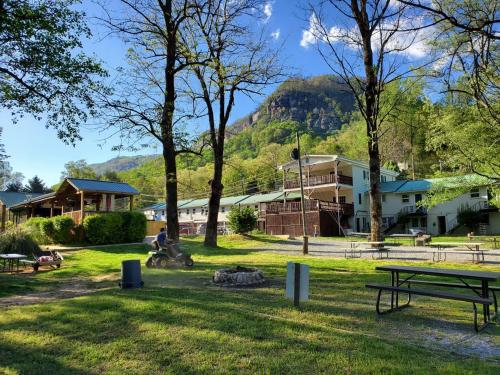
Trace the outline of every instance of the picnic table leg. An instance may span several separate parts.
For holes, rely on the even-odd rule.
[[[488,281],[486,280],[482,280],[482,297],[485,298],[489,298],[489,292]],[[484,323],[487,323],[489,320],[489,306],[488,304],[484,304],[483,307],[483,313]]]
[[[396,272],[396,286],[398,286],[399,288],[400,283],[399,272]],[[396,308],[400,307],[399,306],[399,292],[396,292]]]
[[[393,270],[391,273],[391,284],[394,288],[395,284],[395,273]],[[394,291],[391,291],[391,311],[394,307]]]

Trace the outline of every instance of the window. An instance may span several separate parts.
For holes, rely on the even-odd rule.
[[[344,204],[346,203],[346,197],[344,196],[339,196],[339,203]]]
[[[382,202],[386,202],[386,195],[384,194],[382,194]]]
[[[405,203],[409,203],[409,195],[407,194],[403,194],[402,197],[402,202]]]
[[[470,193],[470,197],[473,198],[479,198],[480,196],[479,189],[477,188],[473,189],[471,189]]]
[[[363,178],[365,181],[368,177],[368,171],[364,170],[363,171]]]
[[[193,207],[192,213],[195,214],[196,213],[196,209],[194,208]]]
[[[358,193],[358,204],[360,204],[361,206],[362,202],[362,194],[360,193]]]
[[[190,210],[188,208],[186,211],[187,216],[188,215],[190,214]]]
[[[254,208],[256,210],[258,210],[258,205],[255,205]]]
[[[386,182],[387,181],[387,177],[385,175],[381,175],[381,182]]]
[[[201,211],[201,215],[205,214],[204,213],[204,209],[202,207]]]
[[[221,207],[221,213],[224,213],[225,211],[225,207],[223,207],[225,206]]]

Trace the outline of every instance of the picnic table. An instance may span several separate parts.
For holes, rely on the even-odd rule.
[[[1,260],[2,258],[3,262],[2,272],[11,272],[14,270],[14,266],[15,264],[18,272],[19,270],[19,264],[21,259],[26,259],[27,257],[26,255],[20,254],[0,254],[0,258]]]
[[[468,250],[470,251],[469,254],[472,254],[472,263],[477,263],[484,262],[484,250],[480,249],[480,247],[485,244],[481,242],[431,242],[430,245],[432,247],[437,247],[437,251],[433,251],[433,261],[436,261],[435,257],[437,254],[437,261],[446,261],[446,253],[464,253],[464,250]],[[442,251],[447,247],[455,247],[462,248],[463,250],[451,251]]]
[[[474,327],[476,331],[480,331],[498,316],[498,305],[495,292],[500,291],[500,287],[491,286],[489,282],[494,282],[500,279],[500,273],[496,272],[475,271],[469,270],[435,268],[392,265],[386,266],[378,266],[375,270],[391,272],[391,285],[369,284],[366,285],[367,288],[378,289],[378,294],[376,304],[376,310],[378,314],[383,314],[399,310],[409,306],[412,295],[421,295],[431,297],[468,302],[473,303],[474,319]],[[390,309],[383,311],[380,310],[380,300],[382,291],[387,291],[391,293]],[[456,282],[450,282],[431,280],[419,280],[417,277],[421,275],[454,278]],[[458,289],[464,289],[473,293],[467,294],[436,290],[435,287]],[[477,309],[476,304],[482,305],[483,315],[483,325],[478,326],[477,317]],[[399,293],[407,294],[408,298],[406,303],[402,305],[399,304]],[[433,288],[413,288],[412,285],[419,285],[430,286]],[[492,317],[490,313],[490,307],[493,303],[495,313]],[[480,282],[480,284],[472,284],[473,281]],[[400,274],[405,274],[404,278],[400,278]],[[407,283],[407,287],[402,286]]]
[[[419,236],[416,234],[392,234],[386,237],[396,238],[400,238],[404,239],[411,238],[413,241],[413,246],[416,246],[416,238]]]
[[[361,257],[361,250],[367,250],[372,253],[372,258],[375,258],[375,254],[378,254],[380,259],[384,253],[385,253],[388,258],[388,254],[389,248],[384,247],[385,241],[368,241],[364,242],[358,241],[350,241],[350,249],[345,248],[345,258],[349,258]],[[371,246],[368,248],[365,246],[367,245]]]

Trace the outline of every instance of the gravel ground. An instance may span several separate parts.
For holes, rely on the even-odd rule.
[[[350,242],[342,241],[330,241],[311,239],[309,241],[309,254],[313,256],[318,256],[344,258],[346,249],[350,249]],[[428,247],[408,246],[387,246],[390,250],[388,254],[388,259],[397,259],[421,261],[426,261],[433,260],[433,248]],[[281,243],[269,244],[262,250],[277,253],[301,254],[302,250],[302,241],[298,240],[283,240]],[[454,262],[471,262],[472,258],[471,251],[463,251],[463,253],[456,254],[452,253],[447,254],[446,260]],[[485,263],[500,264],[500,249],[493,250],[489,249],[484,251]],[[374,253],[373,250],[361,250],[361,258],[372,259],[372,255],[378,258],[378,254]],[[449,251],[454,251],[459,249],[448,248]],[[366,248],[369,246],[363,245],[358,248]],[[357,251],[356,255],[360,255]]]

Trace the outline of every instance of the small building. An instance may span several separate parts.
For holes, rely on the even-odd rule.
[[[457,176],[455,177],[415,180],[402,180],[381,183],[382,217],[383,227],[386,233],[405,233],[412,229],[420,230],[431,235],[438,235],[461,232],[466,233],[466,228],[460,228],[457,217],[459,210],[466,207],[479,213],[481,218],[479,223],[480,234],[491,234],[500,233],[500,219],[498,208],[489,205],[489,199],[486,185],[473,189],[466,193],[437,205],[429,209],[419,204],[434,184],[459,184],[472,176]],[[365,198],[364,211],[368,211],[368,191],[365,191]],[[369,230],[369,224],[366,229]]]
[[[13,205],[10,208],[13,218],[14,223],[18,224],[23,222],[32,217],[51,217],[59,215],[65,215],[71,217],[77,225],[81,223],[86,214],[111,212],[122,210],[133,210],[133,197],[140,193],[127,183],[94,180],[88,179],[65,178],[56,191],[51,193],[31,197]]]
[[[6,222],[9,221],[14,221],[14,216],[10,208],[22,202],[42,195],[42,193],[11,192],[7,191],[2,191],[4,192],[0,192],[0,204],[1,222],[0,229],[2,232],[5,230]]]

